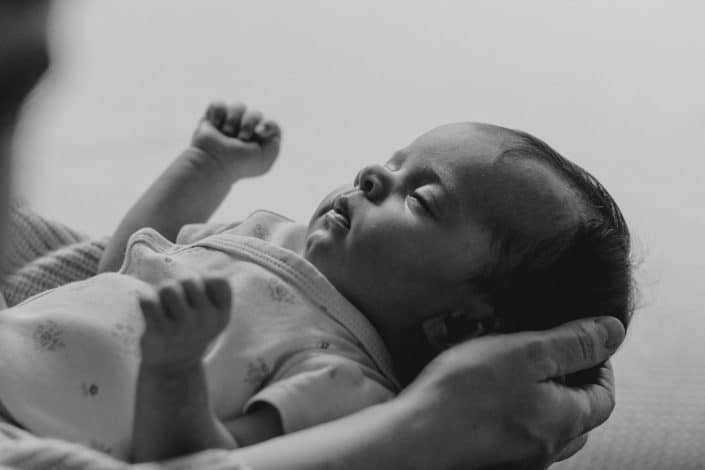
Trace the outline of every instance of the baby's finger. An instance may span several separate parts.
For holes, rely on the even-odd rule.
[[[279,125],[276,121],[265,119],[256,126],[255,133],[260,141],[267,142],[271,142],[275,141],[278,142],[281,138],[281,130]]]
[[[222,132],[231,137],[237,137],[240,131],[242,117],[245,113],[247,109],[245,104],[238,102],[227,107],[227,111],[224,123],[223,122]]]
[[[247,110],[242,118],[240,125],[240,130],[238,136],[239,139],[244,140],[250,140],[254,133],[256,126],[262,121],[263,117],[262,113],[257,110]]]
[[[206,111],[206,118],[216,129],[221,129],[225,120],[227,113],[227,107],[225,103],[221,101],[215,101],[210,103]]]
[[[160,288],[158,293],[166,319],[178,325],[182,324],[187,321],[190,308],[188,307],[181,285],[177,283],[171,283]]]
[[[141,310],[145,321],[145,330],[150,330],[163,331],[165,324],[165,318],[159,302],[157,299],[139,296],[138,301]]]
[[[205,287],[202,280],[197,278],[193,278],[182,281],[182,285],[186,299],[190,306],[198,312],[203,312],[208,306],[208,300],[205,291]]]
[[[222,331],[226,326],[230,319],[231,293],[231,289],[227,280],[222,278],[211,278],[204,281],[205,291],[212,304],[215,308],[212,310],[213,314],[209,319],[218,332]]]
[[[227,280],[223,278],[209,278],[204,281],[205,291],[213,305],[222,310],[229,310],[231,305],[231,289]]]

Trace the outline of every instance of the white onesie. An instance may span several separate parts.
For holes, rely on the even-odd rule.
[[[300,256],[306,228],[274,213],[259,210],[240,223],[188,225],[182,228],[174,245],[152,229],[141,229],[130,238],[120,273],[107,273],[41,293],[0,314],[0,399],[18,422],[36,434],[80,442],[123,459],[129,457],[133,408],[140,352],[139,342],[144,326],[136,295],[167,280],[206,275],[228,277],[233,291],[231,319],[225,331],[210,345],[204,360],[212,405],[219,419],[229,419],[242,414],[255,402],[266,401],[278,409],[286,433],[340,417],[392,397],[398,387],[389,356],[380,337],[365,317],[342,296],[313,265]]]

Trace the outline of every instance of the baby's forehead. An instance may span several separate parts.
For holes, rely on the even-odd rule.
[[[405,154],[419,154],[429,159],[435,159],[445,157],[445,163],[472,164],[483,163],[492,163],[501,152],[511,137],[510,131],[500,127],[486,124],[471,122],[461,122],[440,126],[429,131],[420,136],[404,149]]]
[[[511,137],[506,129],[495,126],[470,122],[462,122],[437,127],[422,135],[405,148],[395,153],[390,162],[393,167],[405,163],[411,167],[431,168],[446,182],[446,186],[453,189],[453,192],[463,192],[464,188],[471,187],[475,184],[475,180],[488,178]]]
[[[575,212],[575,198],[569,187],[553,168],[536,158],[503,158],[504,153],[517,142],[517,137],[511,130],[487,124],[469,122],[450,124],[436,128],[423,135],[406,148],[406,152],[433,166],[449,180],[448,186],[462,206],[462,213],[471,219],[535,233],[552,231],[561,220],[567,222]]]

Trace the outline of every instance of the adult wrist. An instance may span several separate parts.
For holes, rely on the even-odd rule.
[[[402,395],[384,405],[391,407],[388,413],[391,417],[392,429],[390,434],[395,442],[399,442],[398,449],[402,450],[403,454],[398,456],[400,464],[394,468],[417,469],[426,469],[431,468],[443,470],[457,468],[457,463],[452,454],[448,452],[449,446],[445,444],[449,441],[460,437],[449,435],[432,420],[437,419],[431,406],[426,406],[414,395]],[[463,467],[470,470],[470,467]]]

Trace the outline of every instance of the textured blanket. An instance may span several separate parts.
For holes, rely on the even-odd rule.
[[[107,238],[93,239],[61,223],[49,220],[35,213],[22,204],[16,203],[11,206],[8,245],[2,265],[4,269],[0,290],[8,306],[12,306],[37,293],[71,282],[84,279],[96,273],[101,255],[107,243]],[[7,423],[0,423],[0,470],[8,468],[34,470],[182,470],[187,469],[240,470],[247,469],[235,453],[219,450],[206,451],[186,457],[158,463],[131,465],[116,460],[107,455],[77,444],[54,439],[40,438]]]

